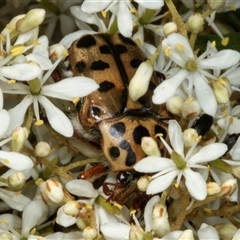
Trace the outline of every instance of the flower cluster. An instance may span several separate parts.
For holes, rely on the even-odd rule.
[[[0,239],[111,239],[118,240],[196,239],[240,239],[240,210],[238,186],[240,175],[240,114],[239,99],[240,73],[240,54],[233,43],[238,37],[238,33],[233,32],[234,22],[223,23],[218,16],[239,15],[240,2],[228,0],[187,1],[157,0],[150,1],[92,0],[59,2],[47,1],[3,3],[4,13],[0,13],[1,18],[0,49],[0,170]],[[86,63],[78,64],[72,62],[68,50],[74,41],[88,34],[95,35],[99,33],[110,34],[120,33],[125,41],[138,47],[146,56],[145,61],[134,59],[135,71],[124,93],[128,103],[118,114],[107,112],[108,108],[118,108],[118,101],[108,90],[115,87],[106,77],[108,85],[100,84],[96,76],[83,74]],[[133,124],[141,122],[139,115],[145,118],[150,116],[150,123],[159,123],[167,132],[158,132],[155,124],[155,136],[142,126],[132,134],[134,141],[129,141],[131,133],[124,135],[125,127],[121,126],[128,114]],[[117,63],[125,85],[128,77],[128,69],[123,69],[126,63],[124,54],[129,54],[122,43],[115,47],[111,42],[109,48],[104,44],[100,50],[105,56],[110,51]],[[106,151],[115,157],[123,153],[130,159],[141,152],[143,157],[128,171],[113,172]],[[120,137],[119,147],[114,147],[108,134]],[[140,114],[135,116],[136,109],[126,109],[132,106],[142,106]],[[108,131],[103,126],[111,121],[117,124]],[[84,127],[82,121],[92,125],[92,115],[96,124],[91,128]],[[105,104],[101,110],[96,105],[97,100]],[[97,92],[106,93],[106,100],[102,95],[92,94]],[[85,103],[91,105],[88,110],[82,109]],[[79,74],[74,73],[75,67],[79,70]],[[134,143],[139,148],[135,153]],[[118,168],[118,159],[114,162]],[[216,34],[210,37],[209,32]],[[103,117],[98,114],[103,111]]]

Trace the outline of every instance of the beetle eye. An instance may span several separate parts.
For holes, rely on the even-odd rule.
[[[132,179],[132,174],[129,172],[119,172],[117,175],[117,180],[121,183],[126,186]]]
[[[101,110],[100,108],[96,107],[91,107],[89,111],[90,111],[90,115],[94,117],[95,118],[99,118]]]

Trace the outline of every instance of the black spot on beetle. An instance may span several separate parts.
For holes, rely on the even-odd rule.
[[[141,141],[142,137],[146,136],[150,136],[149,131],[146,129],[148,128],[146,128],[141,125],[140,125],[136,127],[133,132],[133,138],[135,143],[137,144],[141,144]]]
[[[125,140],[122,140],[119,145],[122,149],[129,151],[131,150],[132,152],[131,145],[129,144],[130,143]]]
[[[91,35],[86,35],[79,39],[76,45],[77,48],[88,48],[94,45],[96,45],[96,41],[95,38]]]
[[[166,130],[162,127],[159,125],[155,125],[155,134],[159,134],[159,133],[163,134],[163,138],[166,138],[167,134]]]
[[[100,87],[98,89],[99,92],[106,92],[115,87],[115,84],[106,80],[106,81],[101,82],[99,85]]]
[[[130,166],[129,167],[134,165],[136,162],[136,154],[131,150],[133,149],[129,150],[126,158],[126,163],[125,161],[126,166]]]
[[[77,71],[81,73],[82,71],[83,73],[83,71],[86,67],[86,66],[85,62],[81,61],[80,61],[78,62],[77,62],[75,66],[76,66]]]
[[[119,122],[114,124],[110,127],[110,132],[111,136],[115,137],[116,138],[123,136],[124,132],[125,134],[126,129],[125,124],[123,122]],[[120,147],[122,148],[121,145]]]
[[[97,61],[94,61],[91,66],[91,69],[94,70],[105,70],[105,69],[110,67],[109,64],[101,60]]]
[[[142,60],[134,58],[134,60],[133,58],[130,62],[131,67],[132,65],[132,68],[138,68],[139,66],[142,62]]]
[[[109,46],[107,45],[103,45],[99,47],[99,49],[101,54],[110,54],[111,52],[111,50]]]
[[[113,159],[114,160],[120,156],[120,151],[118,147],[116,146],[114,146],[109,149],[109,153],[110,155]]]
[[[123,43],[133,45],[131,46],[136,46],[137,45],[132,39],[122,36],[124,35],[118,34],[120,38],[123,42]]]
[[[121,44],[117,44],[119,45],[115,45],[115,49],[117,50],[118,54],[126,53],[127,51],[127,50],[126,46],[125,46]]]

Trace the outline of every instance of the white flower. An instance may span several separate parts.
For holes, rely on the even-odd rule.
[[[174,74],[162,83],[154,90],[153,101],[156,104],[160,104],[165,102],[173,96],[174,96],[180,84],[184,89],[188,96],[192,97],[195,93],[197,99],[203,111],[210,115],[215,115],[217,108],[217,103],[212,90],[208,83],[207,77],[213,79],[217,79],[213,75],[208,72],[208,70],[221,69],[225,69],[233,66],[237,64],[239,60],[240,56],[237,51],[229,50],[223,50],[207,58],[208,51],[204,52],[200,57],[196,58],[186,38],[184,38],[181,34],[173,33],[163,40],[162,45],[164,51],[167,56],[174,62],[179,66],[175,70]]]
[[[226,144],[220,143],[213,143],[203,147],[195,154],[193,156],[192,153],[194,146],[189,150],[187,154],[184,154],[184,144],[182,138],[182,134],[181,129],[179,125],[176,120],[169,120],[169,126],[168,131],[171,144],[174,150],[167,146],[168,150],[171,155],[170,159],[167,158],[150,156],[145,158],[136,164],[133,168],[137,171],[150,173],[159,172],[152,176],[152,180],[149,185],[147,189],[147,194],[155,194],[163,191],[168,188],[177,176],[177,184],[178,186],[180,181],[183,175],[184,177],[186,186],[190,194],[195,198],[199,200],[203,200],[207,196],[207,192],[206,183],[204,179],[201,174],[191,169],[206,168],[204,165],[208,162],[216,159],[221,156],[226,152],[227,148]]]

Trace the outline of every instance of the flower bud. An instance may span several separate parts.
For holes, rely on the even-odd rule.
[[[217,10],[221,8],[225,5],[226,0],[208,0],[207,2],[210,8],[214,10]]]
[[[190,147],[194,145],[195,144],[198,137],[198,134],[196,130],[192,128],[187,128],[189,129],[185,129],[183,133],[183,140],[184,144],[186,147]]]
[[[156,203],[154,206],[152,214],[152,218],[154,218],[152,219],[164,217],[168,218],[168,213],[166,207],[166,206],[161,203]]]
[[[146,191],[148,186],[150,182],[149,178],[147,177],[149,176],[141,176],[137,182],[137,186],[140,191],[144,192]]]
[[[132,240],[144,240],[144,233],[143,229],[139,226],[135,225],[132,225],[130,229],[129,235],[129,239]]]
[[[78,218],[76,224],[79,230],[83,231],[88,225],[87,221],[80,218]]]
[[[204,20],[202,16],[200,15],[202,14],[196,13],[192,15],[191,15],[188,20],[188,23],[189,27],[192,32],[197,33],[201,31],[203,27],[204,23]]]
[[[163,28],[163,32],[166,37],[169,35],[169,34],[178,32],[178,30],[177,26],[175,22],[169,22],[165,24],[164,24]]]
[[[71,201],[67,202],[64,206],[63,210],[66,215],[77,216],[79,213],[80,208],[80,204],[76,201]]]
[[[192,230],[188,229],[184,231],[183,232],[178,238],[178,240],[194,240],[194,238]]]
[[[48,143],[46,142],[38,142],[35,147],[35,152],[36,156],[41,157],[43,158],[48,156],[50,153],[51,149]]]
[[[24,174],[21,172],[16,172],[14,173],[8,177],[8,182],[9,186],[15,189],[21,189],[25,183],[26,179]]]
[[[130,96],[133,101],[136,101],[146,93],[148,89],[150,80],[153,72],[153,68],[151,64],[147,61],[143,62],[142,62],[138,68],[134,76],[131,80],[129,86],[129,94]]]
[[[235,191],[237,184],[237,180],[235,179],[229,179],[225,181],[224,181],[221,186],[221,196],[229,196]]]
[[[67,55],[68,57],[68,52],[65,46],[64,45],[59,43],[60,44],[55,44],[51,46],[50,45],[49,52],[49,58],[50,58],[52,62],[54,62],[58,59],[60,59],[58,58],[65,59]]]
[[[1,35],[5,36],[15,28],[17,21],[21,19],[27,15],[25,14],[20,14],[22,15],[18,15],[11,19],[11,20],[2,31],[1,34]]]
[[[96,238],[98,234],[96,229],[89,226],[87,227],[83,230],[83,231],[82,235],[83,239],[90,240],[92,240]]]
[[[169,218],[163,217],[159,217],[161,218],[157,218],[153,219],[152,224],[152,228],[153,232],[159,236],[159,237],[163,237],[164,236],[170,232],[170,225],[168,219]]]
[[[215,182],[211,182],[207,183],[207,195],[209,196],[217,194],[221,192],[221,187]]]
[[[157,142],[152,138],[150,137],[142,137],[141,141],[141,145],[142,149],[146,155],[151,156],[161,156]]]
[[[193,98],[190,98],[186,100],[182,105],[182,117],[189,120],[189,119],[193,119],[192,118],[199,115],[201,111],[201,108],[197,100]]]
[[[237,232],[238,228],[232,224],[219,224],[214,226],[218,233],[220,239],[228,240],[232,240],[235,233]]]
[[[29,11],[26,15],[26,16],[21,19],[17,21],[16,26],[17,30],[22,33],[28,32],[29,31],[38,26],[42,23],[45,18],[46,11],[44,9],[40,9],[36,8]]]
[[[223,104],[224,104],[228,103],[230,97],[232,93],[231,85],[230,84],[228,79],[226,78],[219,78],[216,82],[216,80],[209,81],[211,82],[212,89],[214,93],[216,99],[218,103]]]
[[[29,132],[26,127],[19,127],[15,129],[12,134],[12,151],[19,152],[25,143],[28,137],[29,133]]]
[[[184,101],[184,99],[178,96],[173,96],[173,97],[169,99],[166,103],[166,107],[168,111],[175,115],[179,116],[180,118],[182,115],[182,105]]]

